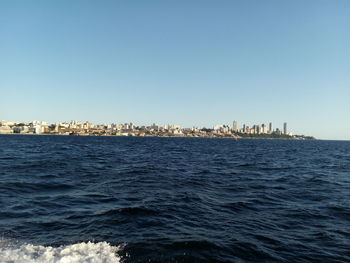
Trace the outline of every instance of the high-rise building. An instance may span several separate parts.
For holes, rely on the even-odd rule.
[[[270,122],[269,125],[269,133],[272,133],[273,129],[272,131],[272,122]]]
[[[256,133],[259,134],[261,133],[261,129],[260,125],[256,125]]]
[[[235,119],[233,122],[233,131],[236,132],[238,131],[238,123]]]
[[[287,134],[287,124],[286,121],[283,125],[283,134]]]

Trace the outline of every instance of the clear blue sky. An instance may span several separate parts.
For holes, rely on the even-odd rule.
[[[239,126],[272,122],[276,128],[286,121],[291,131],[298,134],[307,134],[326,139],[350,139],[350,1],[346,0],[245,1],[221,0],[217,1],[191,0],[175,1],[15,1],[0,1],[0,119],[19,121],[44,120],[51,122],[77,120],[99,123],[132,121],[136,124],[171,123],[187,126],[212,126],[216,124],[232,124],[232,120],[238,120]]]

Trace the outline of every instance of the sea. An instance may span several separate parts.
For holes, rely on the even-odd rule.
[[[272,262],[350,262],[350,141],[246,139],[123,137],[0,135],[0,263],[71,263],[86,262],[90,263],[139,262]]]

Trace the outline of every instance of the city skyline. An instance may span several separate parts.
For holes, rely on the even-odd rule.
[[[274,130],[271,121],[268,125],[262,124],[258,124],[248,125],[244,123],[239,128],[238,123],[235,119],[231,127],[229,124],[216,125],[212,127],[198,127],[194,126],[188,127],[183,127],[179,125],[169,123],[164,125],[155,123],[146,125],[141,125],[130,122],[126,123],[121,123],[115,122],[106,124],[94,123],[87,121],[84,122],[76,120],[52,123],[36,120],[29,122],[19,122],[0,120],[0,134],[33,134],[56,135],[79,135],[110,136],[139,136],[168,137],[198,137],[221,138],[257,138],[290,139],[316,139],[312,135],[295,134],[287,129],[287,123],[283,122],[283,128],[276,127]]]
[[[229,127],[231,130],[236,131],[243,130],[247,127],[248,128],[252,128],[257,127],[270,132],[276,131],[280,131],[287,135],[287,122],[283,122],[283,128],[279,127],[273,128],[272,122],[269,122],[269,126],[265,125],[265,123],[257,124],[257,123],[249,125],[245,121],[240,127],[237,120],[234,120],[232,126],[228,123],[218,124],[209,126],[207,125],[202,126],[194,125],[185,126],[173,123],[174,122],[161,123],[157,122],[145,124],[146,123],[138,124],[131,121],[123,122],[114,121],[106,123],[107,122],[92,122],[88,120],[82,121],[81,120],[59,121],[52,122],[44,120],[40,120],[36,119],[38,120],[26,121],[2,120],[0,120],[0,126],[15,126],[21,124],[32,124],[36,125],[36,123],[40,124],[44,124],[48,126],[58,124],[92,124],[96,126],[103,125],[107,126],[110,125],[115,125],[119,124],[126,125],[132,125],[141,127],[142,126],[152,126],[156,125],[160,127],[170,126],[174,126],[182,128],[211,128],[215,130],[217,126],[218,127]]]
[[[333,1],[228,1],[178,1],[174,3],[159,1],[148,1],[144,3],[119,2],[69,1],[64,0],[53,2],[4,1],[0,3],[1,26],[0,57],[0,88],[1,94],[0,119],[19,121],[46,120],[50,122],[75,119],[80,120],[89,120],[95,123],[127,122],[131,120],[136,123],[177,123],[182,126],[212,126],[225,123],[233,124],[232,116],[236,116],[238,123],[264,123],[269,127],[269,119],[282,130],[285,121],[299,134],[311,135],[321,139],[339,139],[350,140],[349,105],[350,87],[350,36],[348,32],[350,25],[350,2],[345,0]]]

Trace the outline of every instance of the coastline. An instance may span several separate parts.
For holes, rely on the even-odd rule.
[[[268,136],[242,136],[244,137],[238,136],[190,136],[182,135],[184,136],[176,135],[171,136],[167,135],[142,135],[144,136],[136,135],[123,135],[101,134],[65,134],[43,133],[38,134],[32,133],[4,133],[0,135],[9,136],[7,135],[22,136],[20,135],[27,136],[63,136],[70,137],[68,136],[77,137],[75,136],[84,137],[132,137],[155,138],[189,138],[193,139],[197,138],[218,139],[222,139],[245,140],[299,140],[320,140],[314,137],[310,138],[292,137],[287,138],[284,136],[266,137]]]

